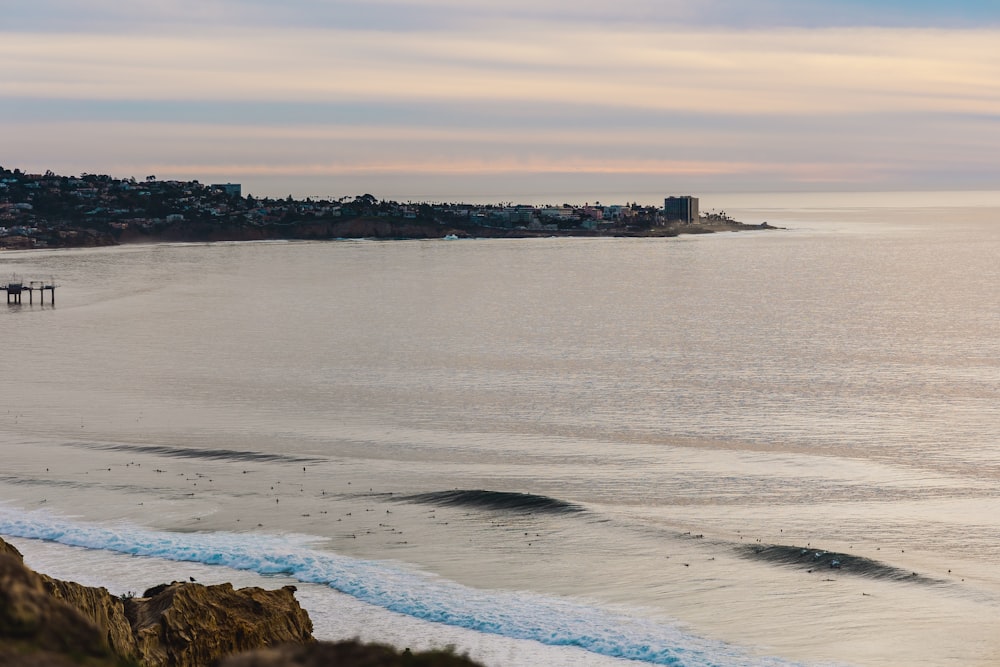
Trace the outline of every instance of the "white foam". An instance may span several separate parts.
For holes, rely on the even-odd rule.
[[[89,549],[225,567],[265,575],[283,575],[300,582],[325,585],[359,601],[412,619],[513,639],[530,641],[556,647],[573,647],[596,655],[660,665],[711,666],[789,664],[778,660],[757,657],[729,645],[696,637],[671,625],[570,600],[521,592],[516,593],[478,590],[426,574],[410,571],[391,563],[353,559],[310,547],[313,538],[302,536],[272,536],[225,533],[179,533],[159,532],[128,525],[101,525],[76,522],[40,511],[27,512],[0,507],[0,534],[47,541]]]

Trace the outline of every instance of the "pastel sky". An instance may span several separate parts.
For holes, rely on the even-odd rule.
[[[241,182],[254,195],[337,196],[370,192],[385,199],[510,199],[544,193],[587,193],[882,190],[1000,189],[1000,1],[987,0],[350,0],[2,0],[0,17],[0,165],[38,171]]]

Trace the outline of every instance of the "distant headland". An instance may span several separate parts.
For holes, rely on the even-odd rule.
[[[0,167],[0,249],[21,249],[100,246],[149,242],[197,242],[283,239],[308,240],[347,238],[405,239],[442,238],[513,238],[543,236],[610,236],[669,237],[681,234],[771,228],[768,224],[746,225],[730,218],[724,212],[701,214],[697,197],[666,197],[662,208],[630,203],[615,205],[590,204],[541,206],[512,204],[417,203],[380,200],[370,194],[332,199],[257,198],[243,195],[240,184],[203,184],[196,181],[160,180],[150,175],[141,180],[85,173],[75,177],[52,173],[32,174]]]

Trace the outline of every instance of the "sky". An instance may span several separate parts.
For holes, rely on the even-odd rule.
[[[1000,2],[993,0],[367,0],[0,0],[0,166],[28,171],[243,183],[243,192],[260,196],[331,197],[366,193],[395,200],[508,200],[547,193],[578,193],[580,201],[639,192],[687,193],[892,190],[1000,189]]]

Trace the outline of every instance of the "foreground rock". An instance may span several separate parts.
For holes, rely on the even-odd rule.
[[[142,663],[151,667],[192,667],[209,664],[222,657],[257,648],[289,643],[308,643],[313,641],[311,621],[294,596],[295,587],[290,586],[270,591],[259,588],[234,589],[231,584],[208,586],[186,583],[175,583],[148,590],[145,597],[126,600],[125,611],[131,624]]]
[[[44,666],[61,667],[71,665],[82,665],[98,667],[111,667],[124,664],[110,649],[102,631],[69,604],[52,596],[46,589],[41,577],[24,566],[19,557],[0,546],[0,666]]]
[[[0,539],[0,555],[5,554],[11,556],[23,564],[23,555],[13,546]]]
[[[192,667],[209,665],[233,653],[289,643],[313,643],[311,621],[294,596],[294,586],[272,591],[256,588],[236,590],[229,584],[210,586],[192,583],[176,583],[151,589],[145,597],[124,599],[110,594],[107,590],[54,579],[34,572],[24,565],[20,552],[0,539],[0,665],[111,665],[140,663],[149,667]]]
[[[123,602],[119,597],[111,595],[106,589],[90,587],[73,582],[62,581],[38,574],[47,593],[56,600],[64,602],[73,608],[100,631],[106,644],[115,655],[125,658],[138,657],[136,643],[129,621],[126,617]]]
[[[230,584],[209,586],[193,583],[164,584],[149,590],[140,598],[119,598],[102,589],[42,576],[26,567],[18,550],[0,539],[0,667],[206,667],[220,664],[224,667],[346,666],[355,667],[476,667],[477,663],[449,651],[401,652],[389,647],[356,642],[318,643],[313,640],[311,621],[294,596],[294,586],[270,591],[259,588],[234,589]]]

